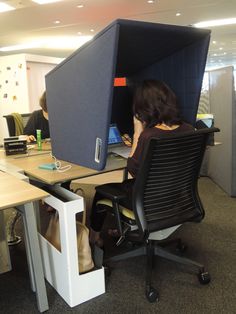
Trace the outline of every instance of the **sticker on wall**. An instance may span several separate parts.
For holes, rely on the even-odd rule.
[[[3,96],[3,98],[7,98],[8,96],[8,94],[6,92]]]
[[[18,68],[22,68],[22,64],[18,64]]]
[[[5,69],[10,70],[11,70],[11,67],[9,66]]]
[[[5,80],[6,85],[8,82],[8,80]]]
[[[13,97],[13,101],[16,101],[17,100],[17,96],[15,94]]]
[[[19,82],[17,80],[15,83],[16,86],[19,86]]]

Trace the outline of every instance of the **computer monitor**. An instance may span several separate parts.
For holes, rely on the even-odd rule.
[[[197,130],[198,129],[209,128],[214,127],[214,116],[211,114],[197,114],[197,118],[195,126]],[[207,145],[213,146],[214,144],[214,133],[213,133],[209,135],[209,139],[208,140]]]
[[[119,144],[123,142],[120,133],[116,124],[111,124],[109,128],[108,145],[110,145]]]

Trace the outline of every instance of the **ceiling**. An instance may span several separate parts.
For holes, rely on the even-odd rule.
[[[16,8],[16,10],[0,13],[0,49],[5,46],[10,46],[23,44],[38,40],[43,40],[48,39],[53,44],[52,36],[60,39],[60,45],[53,49],[45,48],[35,48],[5,52],[0,51],[0,56],[19,53],[23,53],[38,54],[47,56],[66,57],[72,53],[76,48],[65,48],[66,36],[73,36],[75,44],[78,37],[94,35],[114,20],[120,18],[161,23],[180,25],[190,25],[202,21],[236,17],[236,0],[156,0],[150,4],[145,0],[63,0],[50,4],[40,5],[30,0],[0,0],[0,2],[6,3]],[[226,65],[236,65],[236,25],[224,26],[212,27],[212,32],[211,41],[207,63],[209,67],[214,67]],[[78,5],[83,5],[83,7],[78,7]],[[177,12],[181,15],[176,16]]]

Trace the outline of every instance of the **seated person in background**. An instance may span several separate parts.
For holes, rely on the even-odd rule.
[[[24,135],[27,135],[27,142],[31,142],[36,141],[36,130],[39,129],[41,130],[41,138],[43,139],[50,138],[49,125],[47,108],[46,97],[46,92],[45,90],[40,98],[40,106],[42,109],[34,111],[31,115],[24,129]],[[70,185],[71,181],[68,181],[63,183],[60,185],[66,189],[70,190]]]
[[[37,141],[36,140],[36,130],[39,129],[41,130],[41,139],[50,138],[47,107],[46,98],[46,92],[45,90],[40,99],[40,106],[42,109],[34,111],[31,115],[24,129],[24,135],[27,135],[27,142]]]
[[[192,126],[181,120],[176,96],[172,90],[163,82],[155,80],[146,80],[136,89],[133,100],[134,130],[133,142],[131,152],[127,162],[127,167],[129,172],[133,178],[125,180],[121,183],[109,183],[107,184],[120,190],[126,194],[127,198],[122,202],[119,203],[132,211],[132,188],[142,159],[145,146],[151,137],[160,137],[164,134],[170,134],[170,135],[194,129]],[[103,241],[100,236],[100,233],[106,216],[106,212],[99,212],[96,203],[103,197],[97,192],[95,195],[91,211],[90,224],[90,242],[101,247],[103,245]]]

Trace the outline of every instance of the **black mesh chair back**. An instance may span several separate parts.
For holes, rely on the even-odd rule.
[[[6,118],[7,125],[9,134],[9,136],[15,136],[16,134],[16,129],[15,122],[14,118],[12,114],[8,114],[10,115],[5,115],[2,117]],[[31,115],[31,113],[24,113],[26,114],[21,114],[22,117],[23,127],[25,127]]]
[[[215,128],[187,132],[183,134],[161,138],[152,138],[146,148],[145,155],[137,177],[134,188],[133,203],[133,208],[135,215],[136,222],[139,226],[138,230],[142,237],[148,237],[151,232],[160,230],[189,221],[200,221],[204,216],[204,210],[198,194],[197,185],[200,169],[209,135],[214,132],[219,130]]]
[[[15,130],[15,123],[14,119],[12,115],[6,115],[2,117],[6,118],[7,125],[9,134],[9,136],[15,136],[16,131]]]
[[[25,114],[21,114],[23,122],[23,127],[25,127],[31,115],[31,113],[23,113]]]

